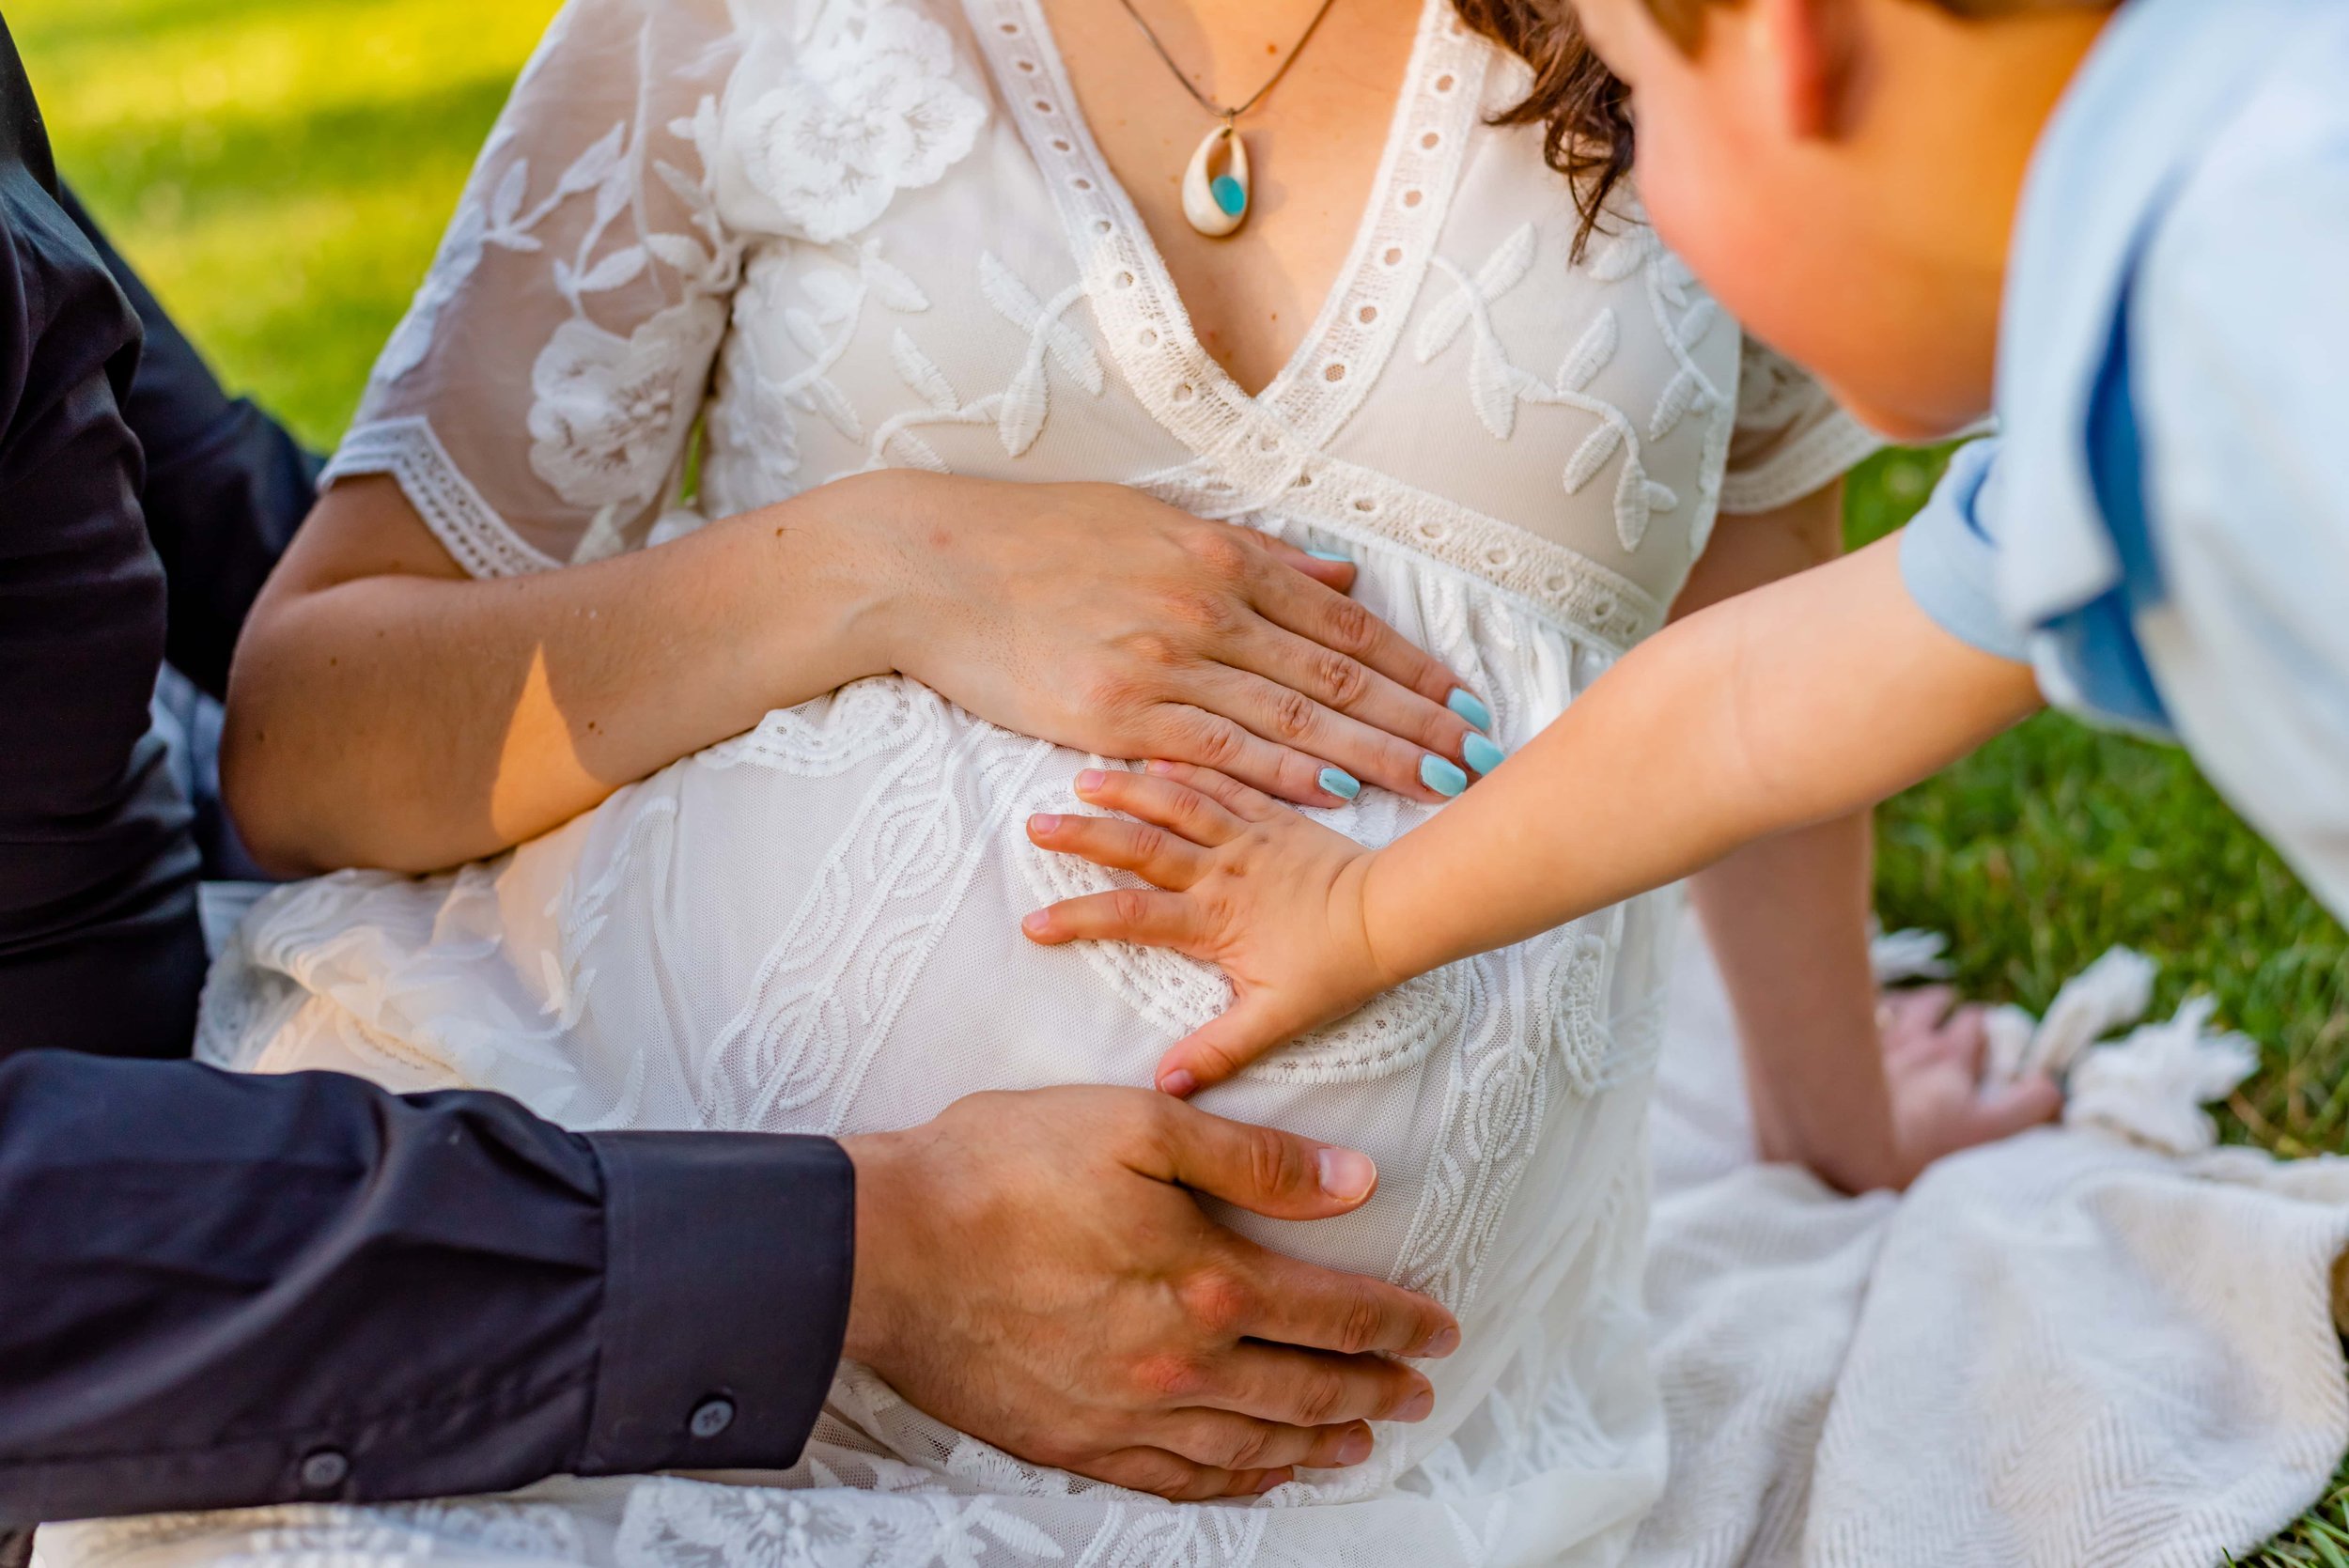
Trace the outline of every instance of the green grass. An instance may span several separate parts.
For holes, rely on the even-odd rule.
[[[488,124],[553,5],[546,0],[17,0],[8,8],[69,176],[233,385],[253,392],[316,442],[330,443],[349,417],[369,365],[421,274]],[[2160,1007],[2199,987],[2218,997],[2222,1018],[2263,1043],[2263,1067],[2222,1117],[2228,1137],[2289,1154],[2349,1150],[2349,940],[2179,754],[2042,717],[1899,800],[1883,813],[1880,899],[1886,921],[1951,932],[1964,986],[1978,996],[2044,1007],[2061,980],[2116,941],[2139,947],[2164,964]],[[1937,468],[1933,454],[1891,453],[1855,476],[1849,519],[1855,543],[1897,526],[1927,494]],[[2253,1563],[2331,1563],[2349,1549],[2349,1471],[2331,1499]]]

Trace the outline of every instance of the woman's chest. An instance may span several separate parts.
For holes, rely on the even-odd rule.
[[[1708,528],[1737,387],[1739,336],[1642,227],[1621,224],[1579,256],[1571,194],[1540,162],[1538,132],[1488,127],[1523,75],[1434,0],[1422,12],[1366,192],[1342,224],[1346,253],[1276,375],[1252,396],[1209,349],[1167,256],[1111,164],[1034,0],[969,0],[965,8],[871,0],[830,7],[808,37],[753,36],[707,146],[723,214],[744,240],[744,268],[707,412],[703,485],[712,515],[752,507],[867,468],[908,466],[1002,478],[1141,483],[1208,515],[1301,510],[1330,528],[1430,550],[1473,576],[1521,544],[1588,562],[1668,600]]]

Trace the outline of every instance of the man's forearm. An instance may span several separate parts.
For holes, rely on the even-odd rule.
[[[1751,840],[1868,807],[1946,764],[2035,708],[2039,701],[2030,670],[1972,650],[1930,623],[1901,585],[1894,540],[1704,611],[1637,647],[1541,735],[1461,800],[1375,857],[1362,893],[1369,939],[1383,970],[1408,974],[1512,942],[1688,875]]]
[[[41,1051],[0,1063],[0,1529],[70,1517],[306,1499],[356,1501],[506,1490],[555,1473],[786,1466],[794,1461],[830,1383],[846,1322],[853,1231],[853,1175],[832,1141],[743,1135],[570,1135],[495,1094],[393,1096],[340,1074],[241,1077],[189,1063],[120,1063]]]

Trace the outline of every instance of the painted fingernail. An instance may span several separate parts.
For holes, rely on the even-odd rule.
[[[1040,937],[1048,932],[1050,922],[1050,911],[1038,909],[1025,916],[1021,923],[1023,930],[1032,936]]]
[[[1361,786],[1359,781],[1346,771],[1334,767],[1326,767],[1318,773],[1317,782],[1323,791],[1347,800],[1352,800],[1359,796]]]
[[[1460,1334],[1456,1327],[1445,1327],[1427,1338],[1412,1354],[1418,1358],[1440,1358],[1452,1355],[1460,1345]]]
[[[1392,1419],[1407,1422],[1413,1422],[1424,1420],[1432,1411],[1435,1398],[1431,1389],[1422,1389],[1398,1408]]]
[[[1103,771],[1097,769],[1084,769],[1078,774],[1075,781],[1076,789],[1081,793],[1096,791],[1102,787],[1107,780]]]
[[[1343,1148],[1324,1147],[1317,1155],[1318,1182],[1325,1193],[1346,1202],[1354,1202],[1366,1196],[1375,1185],[1377,1174],[1375,1163],[1365,1155]]]
[[[1446,798],[1456,797],[1467,787],[1468,778],[1461,768],[1445,758],[1430,753],[1423,756],[1419,768],[1420,779],[1426,787]]]
[[[1179,1098],[1186,1098],[1194,1093],[1197,1087],[1194,1076],[1187,1070],[1177,1068],[1163,1074],[1158,1080],[1157,1086],[1161,1093]]]
[[[1483,701],[1465,689],[1455,688],[1446,699],[1446,706],[1457,716],[1479,730],[1488,730],[1493,722],[1489,708]]]
[[[1479,774],[1489,774],[1504,760],[1506,754],[1502,748],[1482,734],[1471,733],[1465,737],[1463,744],[1463,756],[1470,768]]]
[[[1367,1427],[1357,1426],[1346,1434],[1341,1441],[1334,1457],[1335,1464],[1340,1467],[1349,1467],[1361,1464],[1369,1457],[1373,1448],[1373,1437]]]
[[[1316,559],[1332,562],[1350,563],[1353,557],[1344,552],[1314,549],[1308,549],[1305,553]]]
[[[1057,831],[1063,818],[1057,814],[1038,814],[1031,816],[1030,826],[1033,832],[1042,835],[1048,835]]]

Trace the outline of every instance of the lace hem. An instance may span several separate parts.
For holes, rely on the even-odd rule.
[[[1756,467],[1725,474],[1719,498],[1719,511],[1726,515],[1751,514],[1776,510],[1821,489],[1890,443],[1839,409]]]
[[[321,487],[342,478],[376,474],[391,476],[431,532],[470,576],[477,579],[522,575],[554,569],[564,564],[523,541],[456,466],[425,417],[411,416],[359,425],[348,434],[320,476]]]

